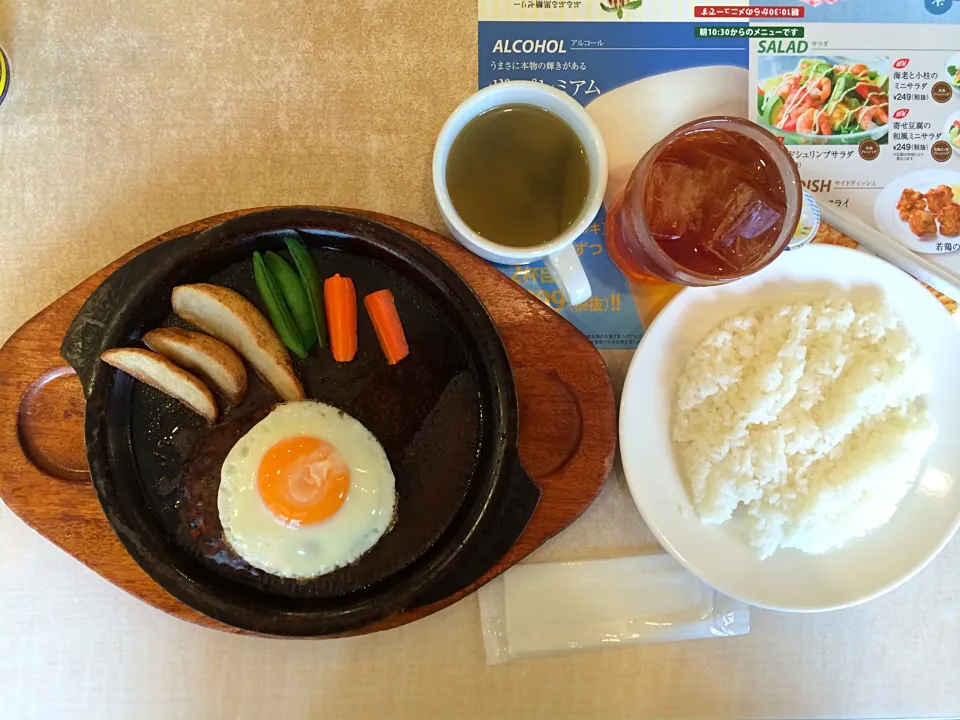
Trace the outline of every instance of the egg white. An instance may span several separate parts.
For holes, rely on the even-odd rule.
[[[385,452],[374,436],[358,421],[335,407],[316,401],[298,401],[278,405],[271,413],[236,442],[223,463],[218,498],[218,510],[226,541],[250,565],[275,575],[288,578],[309,578],[321,575],[353,562],[374,546],[393,524],[396,502],[395,479]],[[266,452],[277,442],[293,436],[312,436],[330,443],[340,452],[350,471],[350,485],[346,499],[334,515],[316,524],[294,527],[283,523],[271,513],[261,498],[257,485],[257,470]]]

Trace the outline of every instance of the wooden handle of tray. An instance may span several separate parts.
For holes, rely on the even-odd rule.
[[[68,366],[58,366],[43,372],[27,389],[21,399],[17,412],[17,435],[22,450],[26,458],[42,473],[64,481],[89,481],[90,475],[87,466],[84,437],[84,398],[81,386],[73,369]]]

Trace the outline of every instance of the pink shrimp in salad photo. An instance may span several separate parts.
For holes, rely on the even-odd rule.
[[[882,144],[887,142],[889,115],[889,75],[886,60],[861,61],[842,58],[810,57],[799,58],[772,57],[761,59],[759,73],[761,78],[757,92],[758,120],[787,144],[856,144],[868,138]]]

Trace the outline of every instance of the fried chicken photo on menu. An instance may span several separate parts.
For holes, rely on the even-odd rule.
[[[904,189],[896,206],[899,212],[900,220],[907,221],[912,212],[918,210],[926,210],[926,201],[923,194],[910,188]]]
[[[919,237],[930,234],[937,234],[937,224],[933,213],[920,209],[911,211],[906,219],[912,232]]]
[[[935,214],[938,213],[946,206],[953,203],[953,191],[951,187],[942,184],[937,187],[932,189],[926,193],[925,197],[929,211]]]
[[[960,205],[954,202],[951,202],[942,208],[937,214],[936,219],[940,224],[940,234],[944,236],[953,237],[960,236]]]

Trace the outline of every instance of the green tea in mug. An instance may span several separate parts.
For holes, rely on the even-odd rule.
[[[482,113],[465,125],[452,144],[447,161],[446,184],[454,207],[459,215],[470,228],[492,242],[513,247],[534,247],[554,240],[578,219],[586,203],[590,181],[587,153],[580,138],[568,124],[553,112],[532,105],[516,104],[493,108]]]

